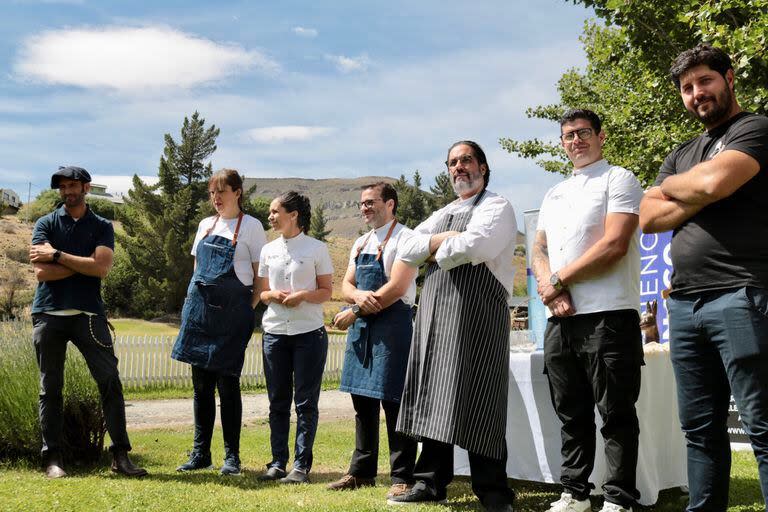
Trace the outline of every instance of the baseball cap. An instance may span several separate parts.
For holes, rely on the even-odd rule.
[[[86,170],[80,167],[72,166],[59,166],[58,170],[51,176],[51,189],[58,189],[60,180],[64,178],[81,181],[85,183],[91,182],[91,176]]]

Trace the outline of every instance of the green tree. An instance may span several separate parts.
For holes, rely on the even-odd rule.
[[[433,209],[429,199],[421,188],[422,183],[420,174],[417,169],[413,175],[413,185],[409,184],[404,174],[393,185],[397,192],[398,196],[398,202],[397,217],[398,221],[410,228],[414,228],[425,219],[426,219]]]
[[[568,70],[558,81],[559,103],[534,107],[526,110],[529,117],[554,121],[568,108],[589,108],[601,115],[608,138],[604,153],[611,162],[632,170],[646,186],[652,183],[664,158],[674,147],[701,132],[701,125],[687,115],[677,91],[669,79],[668,70],[673,59],[682,51],[704,40],[720,47],[732,56],[735,67],[738,99],[743,109],[764,114],[768,109],[768,63],[765,50],[768,37],[768,0],[733,0],[728,2],[680,0],[651,0],[642,2],[623,0],[573,0],[573,3],[594,8],[601,21],[588,20],[581,38],[587,58],[587,68]],[[570,167],[557,139],[560,130],[555,124],[551,140],[536,139],[521,141],[504,138],[499,141],[510,152],[534,159],[547,171],[568,174]]]
[[[309,235],[314,238],[321,241],[326,241],[327,236],[333,231],[330,229],[326,230],[326,225],[327,221],[324,208],[322,204],[318,204],[313,210],[311,218]]]
[[[443,171],[435,177],[435,185],[430,188],[430,192],[433,196],[432,201],[432,207],[434,210],[442,208],[457,198],[450,176],[447,171]]]
[[[19,213],[20,218],[33,222],[54,210],[61,200],[58,190],[50,189],[46,189],[39,193],[34,200],[22,206]]]
[[[135,270],[138,279],[133,300],[146,302],[136,306],[141,308],[145,317],[161,313],[175,313],[180,310],[193,269],[193,258],[190,253],[197,225],[204,215],[204,206],[207,202],[207,181],[212,173],[211,163],[207,161],[215,150],[219,129],[213,125],[206,128],[204,119],[197,112],[183,121],[180,144],[169,134],[165,134],[165,148],[159,164],[159,183],[151,186],[144,183],[135,175],[133,179],[133,186],[119,215],[126,233],[116,237],[126,250],[130,264]]]

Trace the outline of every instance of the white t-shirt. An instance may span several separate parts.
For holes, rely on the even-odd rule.
[[[261,254],[259,272],[259,277],[268,277],[270,289],[284,291],[291,293],[300,290],[317,290],[317,276],[333,274],[332,262],[326,244],[301,233],[295,237],[288,239],[280,237],[264,245]],[[263,330],[268,333],[294,335],[311,331],[324,326],[322,304],[315,304],[305,301],[295,307],[289,307],[270,301],[262,320]]]
[[[551,272],[555,272],[578,258],[604,236],[606,214],[611,213],[624,213],[639,214],[639,203],[644,193],[636,177],[626,169],[611,165],[603,159],[580,169],[574,170],[573,175],[550,189],[545,196],[538,217],[537,230],[546,232]],[[570,284],[568,288],[577,314],[581,314],[624,309],[640,310],[640,261],[638,232],[631,238],[627,254],[599,276]]]
[[[403,242],[413,234],[413,231],[402,224],[398,223],[393,230],[389,240],[387,242],[382,255],[382,261],[386,278],[390,279],[392,267],[396,259]],[[350,253],[349,266],[354,267],[357,254],[358,248],[367,238],[366,246],[362,249],[361,254],[377,254],[379,245],[384,241],[390,228],[392,221],[375,230],[372,235],[370,231],[357,239],[354,243]],[[405,303],[409,305],[414,305],[416,294],[415,276],[410,284],[406,294],[399,298]]]
[[[508,300],[512,297],[514,272],[514,251],[516,243],[517,227],[513,206],[503,197],[486,190],[484,196],[476,206],[464,232],[457,236],[446,239],[435,254],[436,263],[445,271],[467,263],[476,265],[484,263],[495,277],[505,288],[508,294]],[[455,215],[470,210],[477,196],[473,196],[465,200],[457,200],[437,211],[414,229],[414,234],[404,243],[398,258],[412,265],[421,265],[430,256],[429,245],[431,235],[436,234],[437,225],[448,215]]]
[[[266,236],[260,221],[249,215],[244,215],[241,224],[234,256],[234,265],[235,273],[242,283],[248,286],[252,286],[254,281],[254,274],[252,264],[259,262],[261,250],[266,243]],[[210,234],[221,236],[229,240],[233,240],[238,218],[229,219],[219,218]],[[214,223],[216,216],[203,219],[200,223],[190,252],[195,257],[198,244],[208,230]]]

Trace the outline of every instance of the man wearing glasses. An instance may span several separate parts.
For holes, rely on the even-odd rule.
[[[640,367],[644,363],[639,325],[640,269],[638,226],[639,205],[643,192],[635,176],[624,168],[610,165],[602,156],[605,138],[600,119],[593,111],[580,109],[567,111],[560,121],[562,146],[573,165],[573,174],[547,192],[540,209],[532,257],[532,266],[542,300],[549,310],[544,342],[545,372],[548,376],[553,405],[561,423],[562,455],[561,482],[564,488],[561,498],[550,506],[549,512],[584,512],[590,510],[590,477],[595,459],[595,434],[594,409],[596,404],[602,419],[607,473],[602,487],[605,499],[602,512],[628,511],[639,497],[636,482],[639,426],[635,408],[640,388]]]
[[[404,241],[413,232],[395,219],[398,202],[397,192],[390,183],[378,182],[363,187],[360,204],[362,217],[371,230],[357,239],[353,245],[347,270],[342,285],[343,298],[353,306],[335,315],[334,324],[339,329],[349,329],[340,390],[350,393],[356,414],[356,443],[348,472],[337,481],[327,485],[330,490],[349,490],[375,485],[378,458],[380,405],[384,410],[390,451],[391,485],[388,498],[404,494],[412,483],[417,447],[416,440],[395,432],[412,334],[412,309],[416,295],[415,279],[417,270],[396,259]]]
[[[407,494],[390,498],[389,503],[398,504],[445,501],[447,487],[453,476],[453,444],[468,450],[473,489],[487,511],[511,512],[514,495],[506,480],[507,447],[505,442],[509,367],[509,338],[510,320],[508,300],[512,294],[514,250],[517,231],[514,211],[507,199],[487,190],[490,171],[484,152],[476,142],[460,141],[450,147],[446,164],[458,199],[434,213],[416,228],[398,257],[411,266],[428,263],[418,309],[397,430],[422,440],[422,450],[414,471],[415,484]]]

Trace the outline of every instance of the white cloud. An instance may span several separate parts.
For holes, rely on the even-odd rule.
[[[219,43],[165,27],[107,27],[48,31],[32,36],[25,40],[15,62],[15,73],[22,78],[52,84],[70,85],[87,88],[106,88],[129,91],[164,88],[187,88],[219,80],[247,69],[256,68],[269,73],[279,71],[279,65],[259,52],[246,50],[239,46]]]
[[[246,132],[247,137],[251,140],[262,143],[277,143],[289,141],[304,141],[323,136],[329,135],[336,130],[330,127],[310,126],[293,126],[276,126],[251,129]]]
[[[358,71],[366,71],[370,63],[370,59],[364,54],[357,57],[349,57],[341,55],[325,55],[325,59],[335,64],[338,70],[344,73],[348,73]]]
[[[310,38],[314,38],[318,36],[318,29],[296,26],[291,30],[297,35],[303,37]]]

